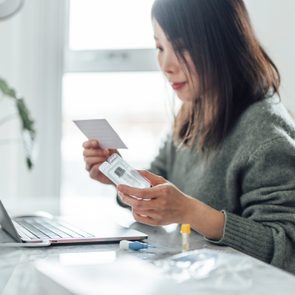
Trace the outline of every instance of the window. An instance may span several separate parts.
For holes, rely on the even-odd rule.
[[[145,168],[156,154],[161,140],[169,124],[170,107],[168,98],[169,94],[161,74],[158,70],[156,62],[152,29],[150,20],[151,0],[107,0],[85,0],[81,1],[69,0],[68,37],[65,70],[63,81],[63,130],[62,153],[63,180],[61,193],[62,201],[62,211],[67,214],[67,206],[63,206],[74,197],[93,198],[114,195],[114,189],[91,180],[84,168],[81,145],[85,138],[72,122],[73,119],[99,118],[106,118],[120,135],[129,149],[119,151],[131,165],[138,168]]]
[[[69,47],[73,50],[87,50],[110,49],[126,49],[153,48],[153,37],[152,28],[150,24],[150,12],[153,0],[144,0],[140,1],[136,0],[85,0],[81,1],[75,0],[70,1],[69,36]]]

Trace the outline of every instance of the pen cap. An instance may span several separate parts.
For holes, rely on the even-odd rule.
[[[183,234],[190,234],[191,233],[190,224],[182,224],[181,227],[181,231],[179,231]]]

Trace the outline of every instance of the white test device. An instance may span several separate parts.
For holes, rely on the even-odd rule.
[[[121,184],[125,184],[132,187],[141,188],[147,188],[151,186],[150,182],[145,178],[136,170],[121,158],[118,154],[115,153],[109,157],[105,162],[100,165],[99,170],[113,182],[117,185]]]

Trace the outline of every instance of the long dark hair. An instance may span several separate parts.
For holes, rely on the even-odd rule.
[[[277,68],[260,44],[255,35],[244,2],[240,0],[156,0],[153,5],[152,12],[152,18],[156,20],[171,43],[177,56],[186,66],[190,73],[193,73],[185,61],[184,49],[190,54],[196,70],[198,74],[200,94],[193,102],[183,104],[175,119],[174,132],[174,141],[192,147],[196,141],[199,150],[209,152],[215,149],[229,133],[241,113],[251,104],[275,93],[279,95],[280,75]]]

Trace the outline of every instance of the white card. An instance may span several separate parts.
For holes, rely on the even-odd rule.
[[[73,120],[73,121],[88,139],[96,139],[99,143],[102,148],[109,148],[114,149],[123,148],[127,148],[127,147],[119,136],[116,132],[111,126],[106,119],[92,119],[88,120]]]

